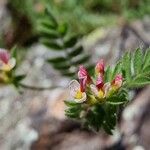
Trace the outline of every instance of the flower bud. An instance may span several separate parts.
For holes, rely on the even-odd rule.
[[[95,70],[96,75],[100,74],[104,75],[104,60],[102,59],[99,61],[98,62],[96,65]]]
[[[111,84],[113,84],[111,85],[117,89],[121,87],[123,82],[123,78],[121,74],[117,74],[119,75],[116,75],[115,79],[113,80]]]
[[[85,80],[88,85],[91,81],[91,78],[88,73],[84,66],[82,64],[79,68],[78,75],[79,81],[81,79],[85,79]]]

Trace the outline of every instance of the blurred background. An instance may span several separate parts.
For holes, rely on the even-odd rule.
[[[19,58],[19,65],[16,72],[26,74],[26,78],[22,82],[23,86],[21,90],[21,94],[11,85],[0,85],[0,150],[92,150],[150,150],[150,86],[130,92],[130,94],[133,99],[125,109],[120,112],[118,123],[113,136],[109,136],[103,130],[96,134],[88,130],[82,129],[80,123],[66,118],[64,114],[65,107],[63,102],[68,96],[67,86],[69,81],[76,76],[77,68],[80,64],[84,64],[92,74],[92,65],[102,57],[108,65],[113,65],[122,55],[127,50],[132,51],[139,47],[144,51],[150,47],[150,0],[0,0],[0,47],[5,48],[9,50],[16,45]],[[48,12],[45,12],[45,8],[48,8]]]

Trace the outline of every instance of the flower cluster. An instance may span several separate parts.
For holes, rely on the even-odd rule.
[[[119,90],[123,83],[123,79],[121,74],[117,74],[113,80],[109,82],[105,83],[104,77],[105,75],[105,69],[104,62],[105,61],[101,60],[96,64],[95,69],[95,76],[94,78],[90,77],[85,67],[81,65],[79,68],[78,75],[79,82],[76,80],[72,80],[69,85],[70,91],[72,97],[76,103],[82,103],[89,100],[89,99],[87,98],[92,96],[92,100],[93,98],[96,103],[96,101],[103,102],[109,97],[112,96],[115,92]]]

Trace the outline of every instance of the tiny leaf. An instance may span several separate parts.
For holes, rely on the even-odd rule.
[[[71,50],[68,54],[69,58],[70,56],[71,58],[76,56],[82,53],[83,51],[83,47],[81,46],[76,48],[75,48]]]
[[[105,82],[110,82],[111,81],[112,71],[110,67],[111,66],[108,66],[105,72],[104,77]]]
[[[42,42],[40,43],[42,43],[46,46],[50,48],[52,49],[50,50],[62,50],[62,46],[56,42],[55,41],[51,41],[47,39],[42,38],[40,41]]]
[[[142,57],[142,53],[140,49],[137,49],[134,54],[133,60],[134,72],[136,74],[138,74],[141,70],[143,58]]]
[[[122,62],[122,68],[125,74],[125,77],[128,83],[129,81],[130,83],[132,75],[131,72],[131,55],[128,51],[123,57]]]
[[[144,62],[142,67],[143,69],[143,70],[148,66],[150,65],[150,49],[148,49],[145,54],[144,58]]]
[[[74,46],[77,42],[78,38],[77,36],[73,36],[71,37],[67,40],[65,42],[65,47],[69,48]]]
[[[67,60],[65,59],[67,58],[61,57],[56,57],[54,58],[48,59],[47,62],[52,63],[59,63],[60,62],[61,63]]]
[[[82,57],[72,63],[73,65],[77,65],[82,64],[89,60],[90,56],[88,55],[83,55]]]

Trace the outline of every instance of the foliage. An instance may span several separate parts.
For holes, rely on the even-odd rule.
[[[27,1],[21,0],[15,0],[11,1],[13,0],[8,0],[8,3],[12,10],[13,9],[15,12],[19,12],[18,13],[16,17],[17,20],[17,17],[23,16],[27,16],[31,18],[33,17],[33,1],[31,0],[25,0]]]
[[[102,99],[95,97],[91,91],[88,87],[86,92],[87,96],[87,100],[81,103],[78,103],[73,99],[65,101],[65,103],[67,107],[65,113],[69,118],[71,118],[79,120],[87,127],[93,130],[98,131],[102,128],[109,134],[112,134],[116,124],[118,114],[118,110],[120,106],[125,106],[129,100],[129,98],[128,94],[130,89],[143,87],[144,86],[150,84],[150,49],[146,50],[147,51],[143,54],[141,50],[137,49],[132,55],[130,52],[126,52],[122,58],[116,64],[113,68],[109,66],[105,69],[104,78],[104,80],[106,83],[110,82],[112,87],[112,88],[109,89],[113,89],[113,85],[112,85],[114,78],[116,75],[121,73],[123,76],[123,81],[122,85],[119,89],[112,92],[108,92],[107,96]]]
[[[150,49],[148,49],[144,55],[142,53],[140,49],[137,49],[135,53],[131,55],[131,53],[127,52],[122,59],[122,69],[126,80],[126,84],[127,88],[136,88],[141,87],[145,85],[150,83]]]
[[[89,65],[88,67],[90,55],[89,54],[85,54],[83,47],[79,41],[81,39],[81,35],[76,34],[72,34],[69,32],[69,28],[67,24],[65,22],[61,22],[56,19],[50,11],[50,9],[46,9],[45,13],[45,17],[39,20],[39,25],[38,29],[40,33],[40,42],[42,43],[51,50],[58,52],[59,56],[58,57],[50,58],[46,61],[49,63],[57,70],[59,70],[62,75],[67,76],[74,76],[77,70],[76,69],[79,64],[86,64],[89,69],[90,67]]]
[[[47,0],[42,0],[45,1],[46,5],[50,5],[53,6],[53,11],[55,15],[59,17],[59,19],[63,20],[67,20],[69,21],[71,25],[72,31],[75,31],[79,33],[87,33],[96,28],[100,26],[104,26],[103,27],[112,25],[116,24],[117,20],[120,16],[126,20],[134,19],[136,18],[140,18],[150,13],[150,11],[149,7],[150,3],[149,0],[93,0],[79,0],[68,0],[70,1],[64,0],[60,1],[52,0],[51,1]],[[71,14],[70,16],[70,12],[72,12]]]

